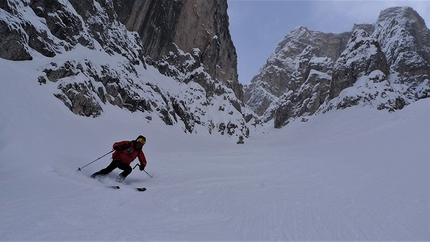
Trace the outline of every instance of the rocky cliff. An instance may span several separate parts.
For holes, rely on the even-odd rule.
[[[153,62],[150,62],[164,73],[186,82],[192,80],[200,83],[209,91],[211,85],[205,81],[205,77],[192,74],[199,68],[203,68],[213,79],[221,82],[234,91],[239,100],[243,99],[242,85],[238,82],[237,65],[237,54],[230,35],[227,11],[227,1],[223,0],[206,1],[192,0],[175,1],[167,0],[154,0],[150,1],[138,0],[123,0],[114,2],[120,19],[130,31],[137,31],[142,38],[145,56],[149,56]],[[183,53],[191,53],[191,56],[178,58]],[[175,68],[166,68],[166,66],[174,66]],[[190,60],[196,63],[189,65]]]
[[[185,132],[193,133],[202,127],[211,133],[216,132],[237,137],[241,140],[249,135],[248,122],[251,118],[253,113],[242,104],[242,88],[237,79],[237,56],[228,30],[227,1],[221,0],[206,2],[194,0],[173,1],[163,0],[132,0],[128,1],[72,0],[59,1],[55,0],[9,0],[0,2],[0,57],[12,61],[27,60],[40,62],[40,77],[28,77],[44,85],[56,85],[58,91],[53,94],[76,114],[91,117],[99,117],[106,105],[113,105],[130,111],[148,113],[145,122],[157,116],[168,125],[182,125]],[[163,83],[150,77],[154,67],[168,78]]]
[[[430,96],[430,32],[423,20],[413,9],[406,7],[391,8],[382,11],[376,23],[355,25],[351,32],[335,34],[310,30],[305,27],[299,27],[290,32],[279,44],[257,76],[243,89],[237,78],[237,55],[228,30],[227,0],[206,1],[190,0],[173,1],[163,0],[120,0],[116,1],[90,0],[23,0],[0,1],[0,57],[14,61],[34,61],[38,63],[39,77],[29,77],[29,81],[37,81],[43,86],[56,86],[54,95],[76,114],[89,117],[99,117],[108,105],[146,114],[145,123],[157,118],[169,125],[180,125],[186,133],[195,133],[202,128],[210,133],[215,132],[235,137],[242,143],[243,137],[248,137],[250,128],[260,122],[274,122],[275,127],[282,127],[292,119],[317,113],[358,105],[393,111],[419,99]]]
[[[275,127],[281,127],[289,122],[289,120],[319,112],[325,112],[332,109],[340,109],[356,105],[367,106],[391,111],[402,108],[412,102],[430,96],[430,32],[423,20],[411,7],[397,7],[382,10],[376,24],[365,24],[355,25],[350,33],[333,34],[310,30],[305,27],[299,27],[290,32],[278,45],[275,51],[261,70],[245,88],[245,102],[267,122],[273,120]]]

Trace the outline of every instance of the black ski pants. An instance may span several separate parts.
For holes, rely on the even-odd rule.
[[[99,171],[92,175],[106,175],[113,171],[114,169],[118,168],[122,170],[124,171],[118,176],[120,176],[124,178],[128,176],[132,171],[132,170],[131,166],[124,163],[118,160],[113,160],[107,167]]]

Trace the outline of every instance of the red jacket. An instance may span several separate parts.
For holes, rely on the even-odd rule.
[[[122,142],[117,142],[113,144],[113,148],[124,147],[123,149],[117,150],[112,154],[112,159],[115,160],[119,160],[126,164],[130,165],[135,159],[137,156],[141,165],[146,166],[147,162],[144,154],[142,150],[137,150],[135,147],[135,141],[120,141]]]

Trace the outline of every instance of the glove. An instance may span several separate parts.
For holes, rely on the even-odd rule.
[[[139,170],[142,171],[146,168],[145,167],[144,165],[139,165]]]

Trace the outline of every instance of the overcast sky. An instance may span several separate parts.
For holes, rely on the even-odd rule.
[[[409,6],[419,13],[426,23],[428,28],[430,25],[430,1],[388,1],[384,0],[374,1],[361,1],[357,0],[353,1],[345,0],[330,1],[316,0],[312,1],[264,0],[228,0],[228,10],[230,25],[230,31],[238,56],[238,64],[239,82],[248,84],[266,62],[267,58],[273,53],[278,43],[293,29],[299,26],[305,26],[310,29],[319,31],[337,33],[348,31],[352,29],[354,23],[375,23],[379,15],[380,11],[393,6]]]

